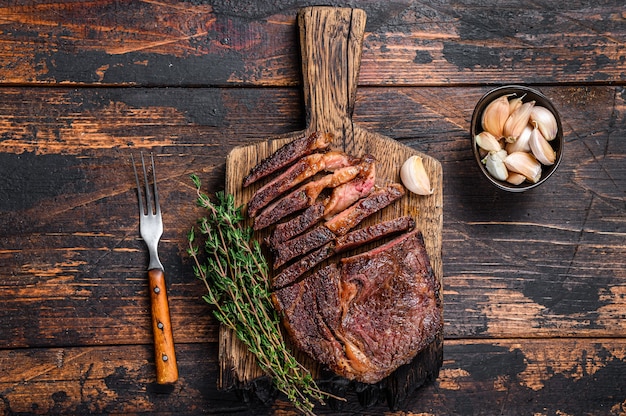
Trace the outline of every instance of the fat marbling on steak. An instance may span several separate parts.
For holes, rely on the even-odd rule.
[[[273,301],[282,314],[284,324],[294,343],[297,347],[341,376],[366,383],[377,383],[400,366],[409,362],[434,339],[443,326],[442,306],[439,295],[440,286],[432,270],[421,232],[414,230],[365,253],[342,259],[338,265],[331,264],[295,283],[274,292]]]

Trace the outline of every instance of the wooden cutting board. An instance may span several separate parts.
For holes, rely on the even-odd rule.
[[[334,133],[335,139],[331,147],[358,157],[370,152],[376,159],[377,181],[381,184],[391,181],[400,182],[399,171],[405,160],[412,155],[422,155],[435,194],[428,196],[418,196],[409,192],[399,201],[369,219],[363,225],[403,215],[412,215],[423,234],[434,272],[441,284],[443,275],[441,254],[443,197],[441,164],[433,158],[384,136],[361,128],[352,121],[366,19],[365,11],[359,9],[324,7],[307,7],[298,13],[300,35],[306,120],[306,129],[250,145],[234,148],[226,159],[226,191],[234,194],[239,204],[245,203],[264,181],[243,190],[241,185],[244,177],[252,167],[290,140],[317,131]],[[360,399],[365,400],[372,395],[371,389],[384,392],[391,407],[395,407],[403,398],[427,379],[437,375],[442,359],[443,339],[442,334],[410,364],[403,367],[375,386],[359,386]],[[220,379],[217,383],[221,389],[243,388],[263,376],[254,359],[229,329],[221,328],[220,333]],[[323,373],[314,362],[300,353],[299,357],[318,379]],[[267,232],[254,235],[259,239],[267,236]]]

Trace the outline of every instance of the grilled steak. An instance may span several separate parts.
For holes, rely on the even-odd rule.
[[[267,242],[270,246],[274,247],[281,243],[290,239],[302,233],[317,223],[322,219],[324,211],[324,206],[321,202],[308,208],[300,215],[284,223],[277,224],[271,236]]]
[[[365,253],[341,260],[339,267],[332,264],[290,286],[275,291],[273,295],[274,305],[282,312],[284,325],[296,346],[343,377],[366,383],[375,383],[387,376],[398,367],[411,361],[415,355],[430,343],[443,326],[442,307],[439,296],[439,285],[432,271],[421,233],[417,230],[405,234],[384,245]]]
[[[264,207],[278,196],[319,172],[323,170],[333,171],[340,168],[353,165],[359,161],[345,153],[332,151],[327,153],[317,153],[309,155],[300,159],[293,165],[283,173],[255,192],[248,203],[248,216],[255,217],[260,209]]]
[[[264,228],[277,222],[288,215],[303,209],[315,203],[321,192],[326,188],[334,188],[355,178],[363,168],[362,164],[345,167],[325,176],[320,179],[309,182],[292,192],[266,207],[254,220],[254,229],[257,230]]]
[[[302,157],[310,154],[317,150],[321,150],[327,148],[331,143],[333,138],[332,134],[315,132],[310,135],[298,138],[284,145],[271,155],[252,168],[250,172],[243,180],[243,186],[246,187],[258,180],[287,166],[296,160]]]
[[[405,191],[402,185],[395,183],[386,187],[374,191],[366,197],[360,200],[325,223],[325,226],[337,235],[343,235],[360,223],[364,219],[375,212],[387,206],[404,195]]]

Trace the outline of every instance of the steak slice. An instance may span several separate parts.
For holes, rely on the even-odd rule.
[[[249,173],[243,180],[243,187],[246,187],[258,180],[290,164],[296,160],[302,157],[310,154],[317,150],[321,150],[327,148],[333,140],[332,134],[328,133],[315,132],[308,136],[303,136],[292,141],[284,145],[251,169]]]
[[[272,279],[272,288],[282,288],[292,284],[306,272],[312,269],[323,261],[331,257],[334,253],[334,244],[331,242],[314,251],[302,257],[284,269]]]
[[[404,195],[405,191],[402,185],[395,183],[385,187],[374,191],[366,197],[360,200],[325,223],[325,226],[338,236],[346,234],[349,230],[353,228],[370,215],[378,211],[387,206]]]
[[[405,216],[386,221],[353,231],[337,238],[323,226],[318,227],[302,237],[312,233],[319,233],[319,237],[295,238],[286,243],[296,242],[289,245],[285,250],[291,250],[291,259],[301,255],[305,256],[286,268],[273,279],[272,287],[282,287],[293,283],[305,273],[333,255],[349,250],[414,227],[415,221],[409,216]],[[307,251],[318,247],[323,244],[327,244],[320,249],[305,255]],[[274,263],[274,269],[285,263],[281,261],[278,266]],[[303,244],[311,245],[302,249]],[[279,250],[286,245],[282,244]],[[298,254],[296,249],[300,249]]]
[[[284,324],[295,346],[343,377],[365,383],[377,383],[400,366],[409,362],[434,339],[443,326],[443,313],[439,294],[440,286],[432,270],[421,232],[414,230],[368,252],[341,260],[340,265],[330,265],[290,286],[273,292],[274,305],[281,311]]]
[[[275,223],[288,215],[305,208],[315,203],[321,192],[326,188],[334,188],[355,178],[363,168],[362,164],[341,168],[319,179],[309,182],[271,204],[264,209],[254,220],[254,229],[259,230]]]
[[[336,237],[327,227],[319,226],[314,228],[310,231],[285,242],[273,249],[274,253],[274,257],[273,268],[276,269],[298,256],[305,254],[331,241]]]
[[[335,238],[335,252],[338,253],[347,251],[397,233],[406,231],[415,227],[415,220],[410,216],[403,216],[371,225],[363,228],[352,231],[345,235]]]
[[[359,201],[348,209],[322,225],[305,234],[288,241],[271,246],[275,256],[274,268],[278,268],[285,263],[299,255],[303,255],[327,242],[332,240],[336,236],[345,235],[351,229],[355,227],[367,217],[390,204],[399,198],[404,194],[404,188],[398,184],[394,184],[374,192],[367,197]]]
[[[322,219],[324,211],[324,206],[322,203],[318,203],[309,207],[300,215],[290,220],[283,223],[277,224],[270,238],[266,242],[270,247],[274,247],[281,243],[290,239],[302,233],[317,223]]]
[[[356,178],[349,182],[341,185],[335,188],[331,195],[325,203],[325,210],[324,215],[327,220],[347,208],[358,200],[368,195],[371,191],[375,183],[376,176],[375,161],[374,157],[370,155],[363,156],[363,168]]]
[[[355,164],[359,160],[342,152],[331,151],[327,153],[315,153],[302,158],[280,175],[259,189],[253,194],[248,203],[248,216],[255,217],[260,209],[261,209],[283,193],[319,172],[323,170],[334,171],[334,170]]]

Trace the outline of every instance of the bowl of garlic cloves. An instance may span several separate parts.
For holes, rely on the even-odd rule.
[[[470,129],[473,153],[480,169],[488,180],[498,188],[511,192],[522,192],[536,187],[545,182],[556,170],[562,158],[564,141],[560,117],[557,110],[547,97],[537,90],[523,86],[510,85],[497,88],[487,93],[478,101],[472,116]]]

